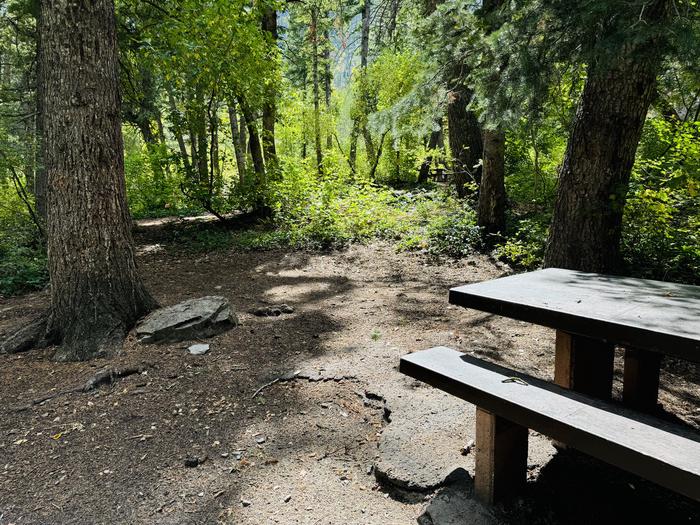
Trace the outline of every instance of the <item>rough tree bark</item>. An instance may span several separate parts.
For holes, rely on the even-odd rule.
[[[470,193],[466,185],[470,182],[479,185],[481,178],[481,169],[479,162],[483,154],[483,145],[482,132],[477,116],[467,108],[472,98],[472,92],[462,85],[463,71],[455,75],[455,84],[448,96],[447,112],[449,133],[449,143],[453,158],[454,182],[457,193],[460,198],[464,198]],[[462,67],[456,68],[461,71]]]
[[[477,223],[482,229],[484,240],[489,247],[497,240],[497,236],[505,231],[506,194],[504,180],[505,133],[500,129],[491,130],[485,129],[483,133],[484,138],[483,159],[483,169],[480,187],[477,214]]]
[[[655,92],[656,76],[660,58],[651,43],[641,47],[626,44],[608,61],[590,64],[588,75],[573,123],[563,163],[560,170],[556,202],[545,257],[545,266],[597,272],[614,272],[618,267],[623,212],[631,172],[644,121]]]
[[[55,357],[60,360],[79,360],[114,353],[137,320],[156,306],[137,273],[125,194],[123,147],[121,132],[117,42],[113,1],[72,2],[68,0],[46,0],[41,6],[41,62],[52,67],[42,67],[43,82],[45,163],[48,180],[48,262],[51,285],[51,308],[47,331],[51,339],[62,344]]]

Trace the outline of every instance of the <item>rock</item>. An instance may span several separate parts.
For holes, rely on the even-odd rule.
[[[207,457],[205,456],[201,458],[196,456],[187,456],[184,461],[184,463],[185,467],[190,468],[194,468],[202,464],[206,461]]]
[[[241,503],[243,507],[247,507],[251,505],[252,503],[251,501],[243,499],[241,499]]]
[[[167,307],[156,310],[139,322],[136,329],[136,335],[141,343],[174,342],[195,338],[208,337],[221,333],[239,324],[237,317],[232,311],[228,302],[224,297],[216,296],[209,296],[201,298],[192,299]]]
[[[196,345],[191,345],[188,349],[189,353],[193,355],[202,355],[206,354],[209,350],[211,345],[207,344],[194,344]]]
[[[47,345],[45,340],[48,316],[43,316],[30,322],[4,339],[0,339],[0,354],[14,354],[26,351],[34,347],[43,347]]]
[[[284,499],[284,503],[288,503],[292,498],[292,496],[291,495],[287,495]]]
[[[266,437],[263,435],[257,435],[255,438],[256,443],[259,444],[264,444],[266,441]]]
[[[474,440],[470,440],[461,450],[461,455],[464,456],[468,455],[474,449],[475,445],[475,444]]]
[[[451,474],[450,478],[457,478],[453,483],[440,489],[428,504],[418,519],[418,525],[496,525],[500,523],[491,510],[473,498],[473,485],[467,473],[463,470],[464,474],[456,473]]]

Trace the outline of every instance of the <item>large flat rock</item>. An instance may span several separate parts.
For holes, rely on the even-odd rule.
[[[174,342],[212,336],[223,332],[239,324],[237,317],[231,308],[226,298],[219,296],[208,296],[200,298],[192,299],[167,307],[156,310],[139,322],[136,329],[136,334],[140,342],[146,343],[169,342]]]

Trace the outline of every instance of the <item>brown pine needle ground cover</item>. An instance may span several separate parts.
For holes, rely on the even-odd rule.
[[[187,354],[188,343],[143,346],[130,337],[122,355],[110,361],[61,364],[50,362],[51,349],[0,357],[0,524],[82,523],[389,524],[414,524],[431,493],[409,493],[376,481],[373,465],[382,461],[378,444],[388,428],[416,417],[418,433],[398,444],[407,457],[440,467],[462,466],[473,473],[473,457],[459,452],[473,437],[474,408],[403,377],[396,369],[400,355],[442,343],[544,378],[552,377],[554,344],[551,330],[447,305],[449,286],[497,277],[507,271],[482,256],[441,265],[416,254],[397,253],[390,245],[374,244],[326,254],[280,251],[239,253],[225,250],[195,255],[159,243],[159,223],[139,229],[140,267],[150,289],[162,306],[205,295],[227,296],[243,325],[209,340],[211,351],[200,357]],[[547,439],[534,435],[530,448],[531,482],[525,498],[499,515],[514,523],[581,523],[619,521],[631,515],[691,523],[699,517],[698,506],[603,465],[574,455],[555,454]],[[665,409],[690,425],[700,426],[700,379],[696,366],[672,360],[663,368],[661,400]],[[8,332],[46,306],[46,293],[0,301],[0,335]],[[123,370],[143,369],[86,391],[76,389],[105,367]],[[282,303],[292,305],[295,313],[272,317],[256,317],[246,312],[254,307]],[[620,389],[619,362],[615,388]],[[31,401],[58,394],[41,403]]]

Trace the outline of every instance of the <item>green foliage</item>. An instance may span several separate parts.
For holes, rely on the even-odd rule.
[[[476,222],[475,212],[467,207],[461,207],[452,212],[440,216],[430,223],[427,228],[427,252],[433,255],[443,255],[451,257],[462,257],[479,251],[482,246],[481,234]]]
[[[39,241],[37,231],[26,210],[25,205],[18,197],[13,187],[0,179],[0,296],[8,296],[42,288],[47,282],[46,260],[44,247]]]
[[[136,218],[172,216],[199,213],[203,210],[186,199],[180,189],[182,174],[178,170],[165,144],[147,147],[131,128],[125,126],[124,130],[125,154],[125,173],[128,201],[132,215]]]
[[[647,121],[640,147],[625,211],[622,245],[627,268],[636,274],[659,279],[668,279],[700,283],[700,122],[675,122],[657,118]]]
[[[533,270],[540,266],[543,259],[549,224],[551,218],[550,214],[541,214],[530,218],[523,218],[519,220],[514,232],[509,235],[505,241],[497,246],[495,252],[496,257],[517,268],[528,270]]]

